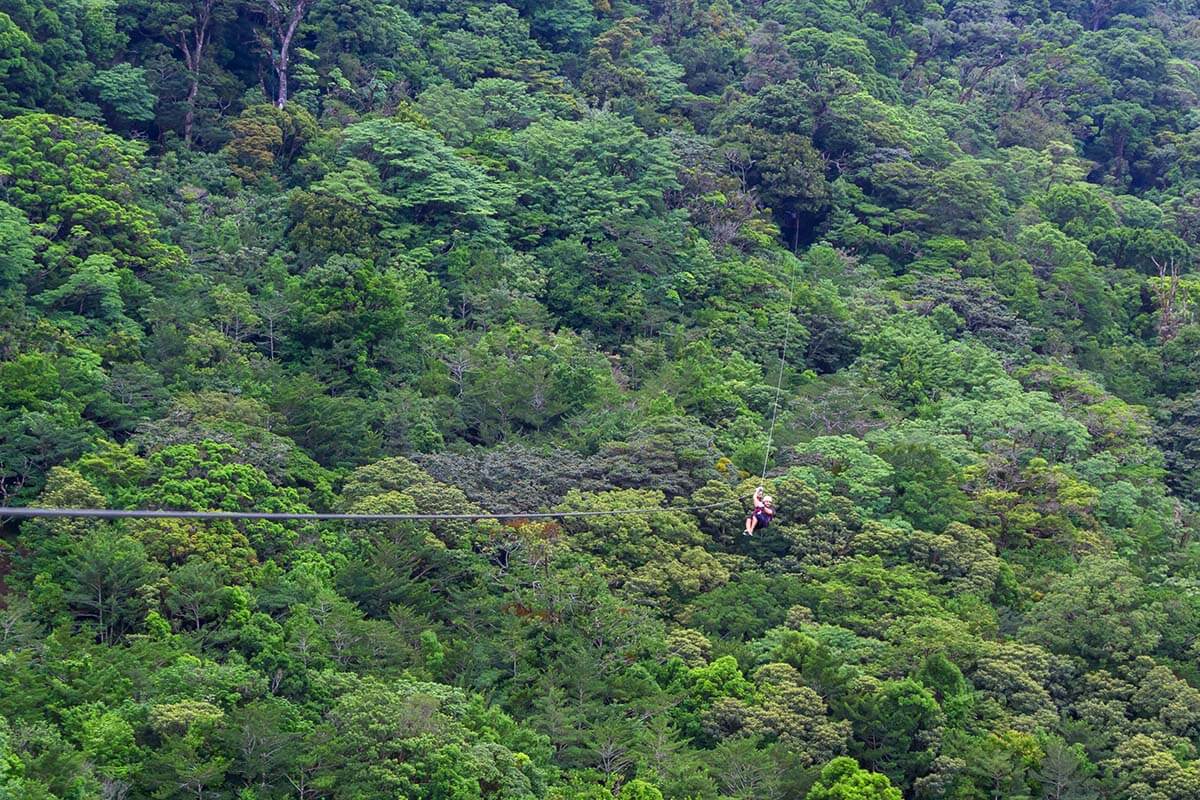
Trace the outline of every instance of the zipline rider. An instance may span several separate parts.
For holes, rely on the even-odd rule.
[[[760,530],[767,527],[775,515],[774,501],[772,497],[765,494],[764,486],[758,486],[753,496],[753,507],[746,520],[745,535],[753,537],[755,530]]]

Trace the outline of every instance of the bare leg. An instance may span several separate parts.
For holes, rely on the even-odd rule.
[[[754,516],[749,516],[746,521],[746,529],[745,533],[749,536],[753,536],[755,528],[756,528],[757,520]]]

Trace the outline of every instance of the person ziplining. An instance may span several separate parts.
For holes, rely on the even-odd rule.
[[[766,495],[764,487],[760,485],[756,490],[753,496],[753,506],[745,521],[745,535],[753,536],[755,531],[764,529],[769,525],[775,514],[774,501],[770,495]]]

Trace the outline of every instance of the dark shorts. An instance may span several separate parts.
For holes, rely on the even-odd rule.
[[[772,516],[760,511],[751,515],[755,519],[757,528],[763,528],[767,526],[772,519]]]

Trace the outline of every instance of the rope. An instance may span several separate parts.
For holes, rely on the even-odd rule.
[[[147,509],[124,510],[118,509],[27,507],[0,507],[0,518],[61,517],[111,519],[140,518],[158,518],[220,520],[324,521],[329,520],[366,521],[413,521],[505,519],[551,519],[638,514],[642,515],[669,512],[690,512],[708,510],[727,505],[728,500],[709,504],[683,507],[620,509],[596,511],[514,513],[494,513],[488,512],[457,514],[407,513],[383,514],[325,513],[228,512],[224,511],[190,511]]]
[[[796,265],[798,261],[793,252],[789,285],[787,312],[783,342],[779,363],[772,414],[762,468],[761,480],[765,482],[779,407],[783,377],[789,343],[792,317],[792,310],[797,273]]]

